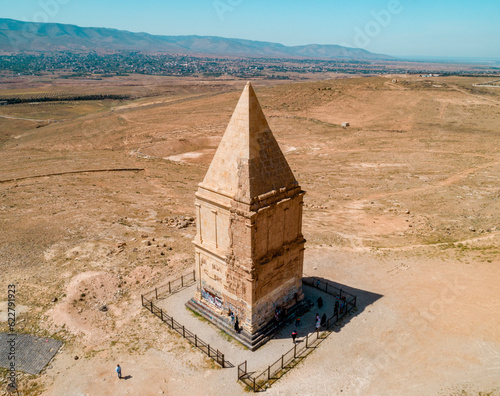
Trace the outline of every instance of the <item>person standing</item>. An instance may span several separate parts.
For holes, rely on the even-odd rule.
[[[317,300],[318,308],[321,309],[323,305],[323,301],[321,295]]]
[[[296,343],[296,339],[297,335],[298,334],[296,330],[293,330],[292,334],[291,334],[294,345]]]
[[[122,372],[121,368],[119,364],[118,363],[115,370],[117,374],[119,379],[123,378],[122,377]]]

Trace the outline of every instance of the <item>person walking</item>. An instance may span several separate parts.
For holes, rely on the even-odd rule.
[[[122,377],[122,370],[119,364],[118,363],[115,370],[117,374],[119,379],[123,378]]]
[[[293,330],[292,334],[291,334],[294,345],[296,343],[296,339],[297,335],[298,334],[296,330]]]
[[[301,318],[299,317],[297,317],[295,323],[295,327],[299,327],[300,326],[300,322]]]

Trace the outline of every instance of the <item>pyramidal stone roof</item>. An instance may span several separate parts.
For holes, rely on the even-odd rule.
[[[218,148],[205,177],[199,187],[220,193],[241,202],[250,203],[258,196],[279,189],[296,187],[298,184],[283,154],[270,129],[252,86],[248,81],[245,87]]]

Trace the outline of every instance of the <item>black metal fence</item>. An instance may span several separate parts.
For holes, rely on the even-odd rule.
[[[190,331],[183,325],[176,321],[173,317],[169,315],[162,309],[156,306],[153,302],[153,298],[157,298],[165,294],[171,294],[180,289],[188,286],[195,281],[195,272],[193,272],[183,276],[173,281],[171,281],[141,296],[141,300],[142,306],[146,308],[165,323],[173,330],[186,339],[193,345],[211,358],[223,368],[232,367],[232,364],[226,360],[224,354],[217,349],[215,349],[201,339],[195,334]]]
[[[334,326],[356,306],[357,297],[336,287],[332,284],[313,277],[312,281],[308,279],[303,279],[303,283],[309,286],[314,287],[335,297],[344,302],[345,305],[341,311],[339,301],[339,310],[330,317],[325,324],[326,330],[320,332],[319,330],[308,335],[299,343],[295,343],[293,348],[288,351],[259,374],[255,375],[248,372],[247,360],[238,366],[238,380],[242,382],[255,392],[265,389],[270,382],[279,378],[290,369],[294,367],[295,363],[300,359],[305,357],[309,352],[311,348],[314,348],[331,333],[330,329]]]
[[[280,358],[270,365],[263,371],[260,374],[254,375],[248,372],[247,360],[238,366],[238,380],[242,382],[255,392],[265,389],[267,385],[273,380],[279,379],[282,375],[295,366],[299,359],[303,358],[309,353],[311,348],[315,348],[319,342],[326,338],[329,332],[325,331],[321,332],[317,331],[307,335],[302,341],[295,343],[293,348],[288,351],[284,354],[282,354]]]
[[[339,302],[339,306],[338,310],[333,312],[332,316],[328,318],[325,326],[327,330],[334,326],[357,305],[357,296],[354,295],[334,286],[332,283],[313,277],[312,280],[309,278],[303,278],[303,283],[309,286],[314,287],[322,291],[335,297]]]
[[[185,287],[189,286],[194,283],[196,279],[195,270],[192,271],[176,279],[162,285],[156,287],[152,290],[144,294],[145,297],[150,298],[154,298],[157,300],[160,298],[173,293]]]

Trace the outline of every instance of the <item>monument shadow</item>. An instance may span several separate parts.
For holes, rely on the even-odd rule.
[[[314,332],[317,330],[317,314],[320,319],[325,315],[326,322],[330,318],[330,330],[334,332],[338,332],[351,321],[351,319],[363,313],[367,307],[383,297],[383,295],[336,282],[330,280],[322,277],[303,276],[303,290],[305,298],[313,304],[308,312],[302,315],[298,322],[296,317],[289,317],[285,319],[286,325],[281,324],[280,329],[276,332],[272,338],[281,339],[289,339],[292,346],[292,332],[297,331],[297,343],[301,342],[305,336]],[[341,305],[342,297],[345,297],[345,305],[355,297],[355,306],[334,324],[336,311],[335,306],[337,300],[339,305],[337,309],[339,316],[346,312],[341,310]],[[319,328],[320,332],[327,330],[325,322]],[[344,311],[348,308],[344,306]],[[321,302],[317,301],[321,298]]]

